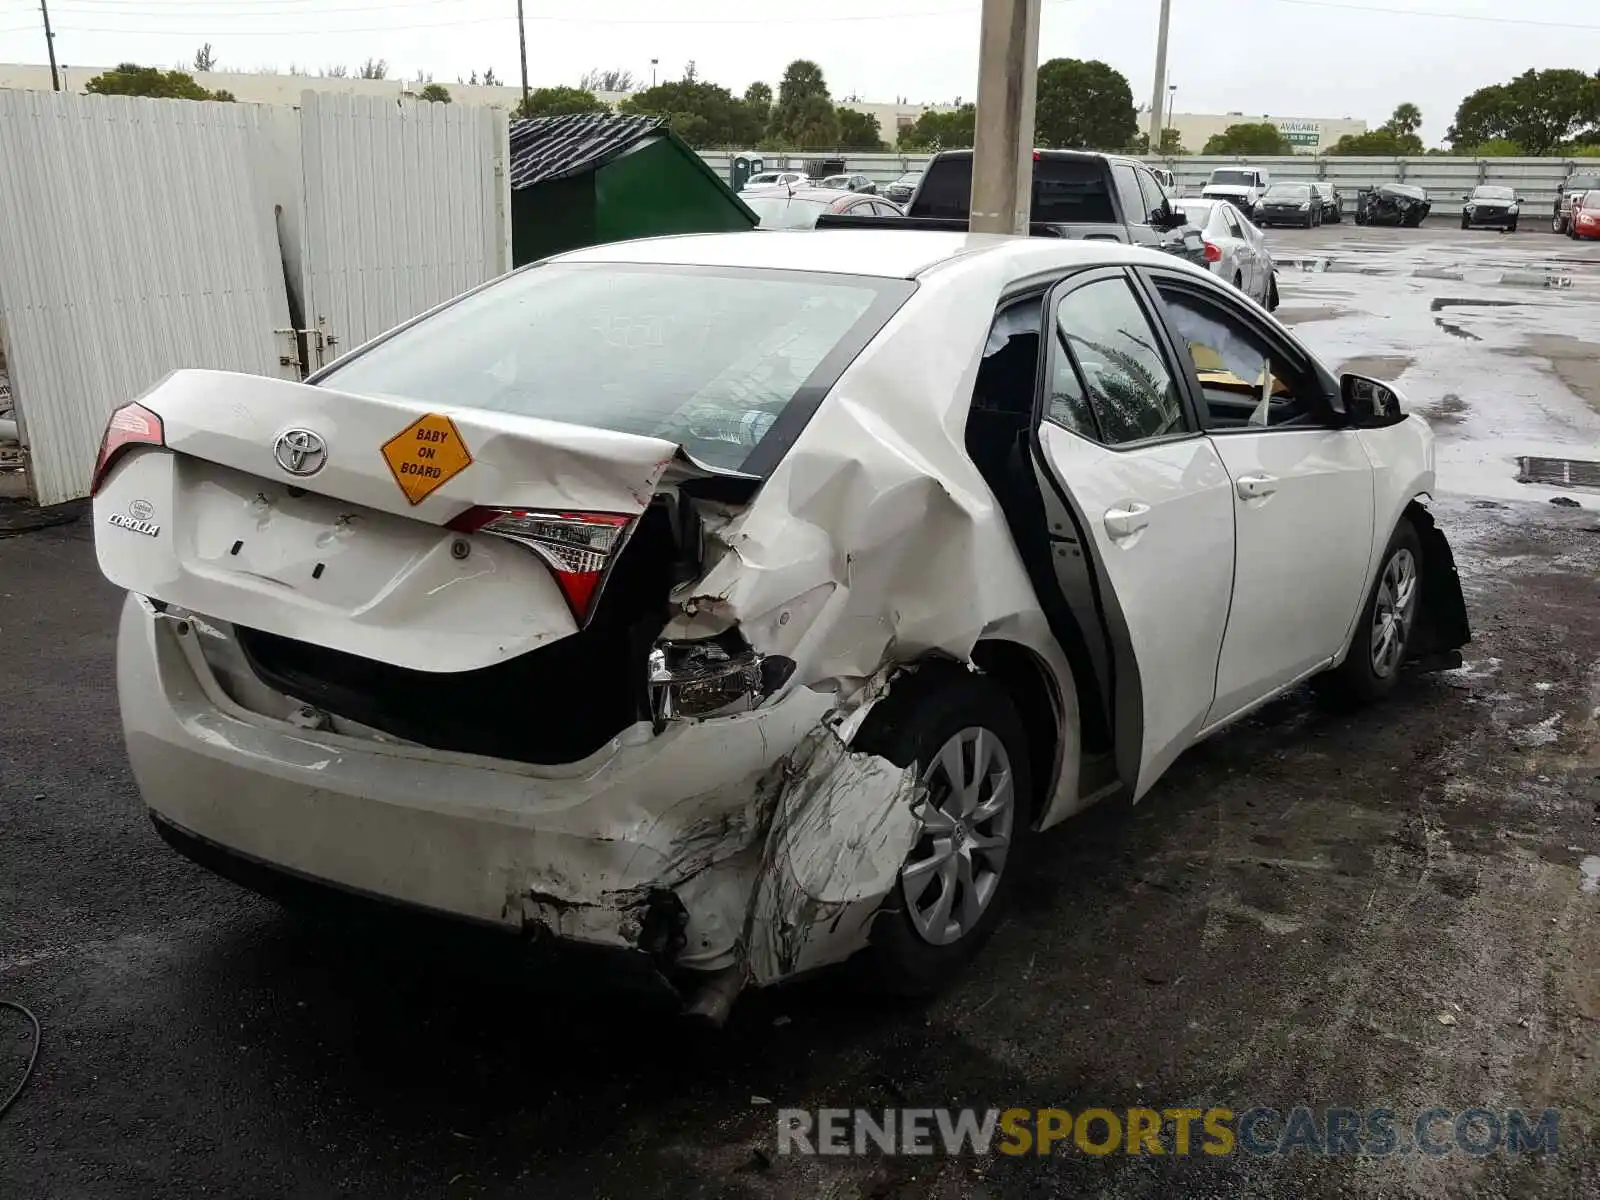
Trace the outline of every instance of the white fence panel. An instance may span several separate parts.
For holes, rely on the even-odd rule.
[[[509,192],[506,172],[507,120],[504,110],[306,91],[301,101],[301,141],[304,169],[303,260],[307,328],[327,332],[330,361],[409,318],[510,269]]]
[[[277,118],[264,106],[0,90],[0,325],[34,496],[43,505],[86,495],[94,456],[109,410],[135,397],[178,367],[205,367],[296,377],[280,360],[287,349],[288,308],[271,198],[262,181],[265,131]]]

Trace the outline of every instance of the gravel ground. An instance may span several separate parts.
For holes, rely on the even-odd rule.
[[[412,924],[351,932],[306,924],[178,859],[152,833],[124,764],[113,688],[114,591],[97,575],[87,522],[0,539],[0,996],[31,1005],[46,1029],[38,1074],[0,1128],[0,1197],[290,1196],[1198,1196],[1600,1196],[1600,894],[1585,888],[1580,862],[1600,852],[1600,514],[1540,502],[1452,497],[1437,506],[1458,553],[1476,635],[1463,670],[1409,680],[1383,707],[1340,717],[1297,692],[1186,755],[1137,808],[1099,808],[1037,840],[1015,911],[974,969],[938,1003],[910,1010],[867,1000],[829,978],[743,999],[722,1036],[695,1039],[645,1001],[596,992],[586,971],[553,979],[506,945]],[[1425,1107],[1562,1109],[1559,1156],[1278,1157],[802,1158],[775,1154],[774,1106],[1294,1107],[1392,1107],[1402,1124]],[[0,1013],[0,1092],[15,1078],[29,1045],[14,1014]],[[1349,306],[1291,283],[1285,304]]]

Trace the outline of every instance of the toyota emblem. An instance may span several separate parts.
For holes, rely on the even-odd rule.
[[[315,474],[325,465],[327,457],[326,445],[322,437],[313,431],[301,428],[293,428],[280,435],[276,441],[274,454],[278,465],[288,473],[298,476],[309,476]]]

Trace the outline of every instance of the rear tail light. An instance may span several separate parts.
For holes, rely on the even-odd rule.
[[[161,417],[138,403],[130,403],[119,408],[111,414],[99,448],[91,480],[91,496],[98,494],[110,471],[122,454],[130,448],[142,445],[164,447],[164,429]]]
[[[525,510],[516,508],[476,507],[453,519],[447,527],[458,532],[478,532],[496,535],[522,544],[540,556],[550,568],[580,628],[587,622],[605,574],[624,544],[634,518],[620,514]]]
[[[1217,262],[1221,260],[1222,256],[1220,249],[1213,243],[1206,241],[1204,244],[1204,257],[1207,262]]]

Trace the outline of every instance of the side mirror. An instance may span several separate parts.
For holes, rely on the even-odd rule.
[[[1398,395],[1390,386],[1380,381],[1354,374],[1343,374],[1340,380],[1341,397],[1346,416],[1354,427],[1382,427],[1396,423],[1403,418]]]
[[[1462,199],[1464,201],[1471,201],[1471,194],[1463,194]]]

